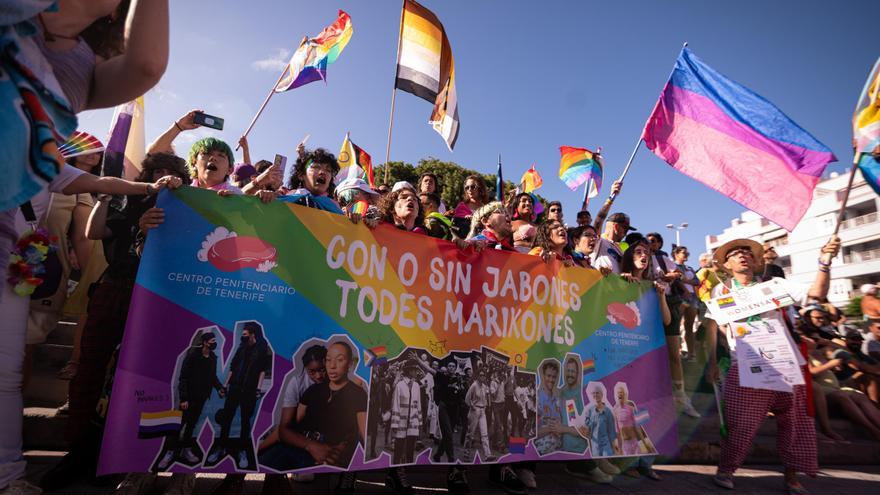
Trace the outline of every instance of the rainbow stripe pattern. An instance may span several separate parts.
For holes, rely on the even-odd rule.
[[[592,178],[593,182],[589,193],[589,197],[593,197],[597,195],[602,183],[603,177],[603,166],[600,155],[587,149],[567,146],[561,146],[560,151],[561,155],[559,173],[560,179],[573,191]]]
[[[326,81],[326,74],[327,66],[335,62],[350,40],[353,31],[350,17],[346,12],[339,10],[337,20],[314,38],[304,38],[288,64],[285,75],[278,83],[275,88],[275,92],[282,92],[299,87],[312,82],[320,80]]]
[[[370,187],[375,187],[373,167],[370,155],[350,140],[349,134],[347,133],[337,158],[340,170],[336,177],[335,183],[338,184],[343,180],[347,178],[356,177],[361,178],[368,183]]]
[[[648,148],[677,170],[703,183],[790,231],[797,225],[811,202],[814,189],[827,165],[837,159],[831,150],[799,126],[770,102],[747,88],[727,78],[707,65],[685,48],[676,62],[674,70],[645,126],[642,136]]]
[[[375,346],[364,350],[364,361],[365,365],[370,366],[374,366],[384,364],[388,360],[386,358],[387,354],[387,350],[386,346]]]
[[[587,359],[583,360],[582,365],[583,373],[585,374],[594,372],[596,370],[595,361],[594,359]]]
[[[138,438],[154,438],[177,432],[181,429],[182,419],[182,410],[171,410],[152,412],[144,412],[140,413],[138,433]]]
[[[104,151],[105,147],[99,139],[88,133],[81,131],[75,131],[59,148],[59,152],[63,158],[67,159],[72,157],[96,153]]]

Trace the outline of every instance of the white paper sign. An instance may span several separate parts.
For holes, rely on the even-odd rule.
[[[740,386],[746,387],[786,392],[792,392],[794,385],[801,385],[805,384],[796,351],[787,335],[787,330],[779,320],[761,320],[747,323],[742,322],[731,325],[736,333],[736,357],[738,362]]]
[[[777,279],[772,280],[751,286],[740,288],[733,288],[730,293],[707,301],[707,305],[712,318],[719,324],[726,324],[793,304],[795,302],[785,289],[784,284]]]

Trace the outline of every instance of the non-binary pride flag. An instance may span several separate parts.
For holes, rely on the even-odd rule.
[[[403,8],[397,69],[395,87],[435,104],[429,122],[442,137],[451,151],[454,147],[459,133],[459,120],[455,82],[454,62],[450,45],[443,26],[433,13],[413,0],[405,0]]]
[[[351,141],[348,133],[347,133],[337,158],[338,163],[340,167],[340,172],[336,175],[335,183],[338,184],[343,180],[347,178],[360,178],[366,181],[370,187],[374,187],[374,177],[373,168],[370,155]]]
[[[338,18],[334,23],[324,29],[320,34],[313,38],[304,38],[296,51],[291,58],[284,76],[275,87],[275,92],[283,92],[315,81],[322,80],[326,81],[326,72],[327,66],[335,62],[349,41],[353,32],[350,16],[345,12],[339,9]]]
[[[603,166],[600,155],[584,148],[579,148],[567,146],[561,146],[560,149],[561,156],[559,174],[560,179],[573,191],[592,178],[593,180],[591,189],[588,195],[591,198],[597,196],[602,184],[603,176]]]
[[[827,164],[837,160],[830,149],[800,127],[769,101],[712,69],[685,48],[679,56],[672,74],[646,124],[642,137],[653,152],[679,171],[709,186],[790,231],[796,226],[810,204],[814,189]]]
[[[872,153],[880,144],[880,58],[878,58],[866,82],[857,104],[853,119],[853,127],[854,141],[857,153]]]

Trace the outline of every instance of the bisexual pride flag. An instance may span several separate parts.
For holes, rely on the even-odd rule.
[[[685,48],[676,62],[674,70],[645,126],[642,137],[649,149],[677,170],[703,183],[790,231],[797,225],[811,202],[814,189],[827,165],[837,160],[831,150],[799,126],[774,105],[749,89],[727,78],[707,65]]]

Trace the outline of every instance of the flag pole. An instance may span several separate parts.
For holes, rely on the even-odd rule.
[[[584,211],[588,209],[589,199],[589,192],[592,186],[593,182],[592,175],[586,183],[586,186],[582,203],[581,211]]]
[[[641,135],[621,175],[617,181],[622,183],[629,170],[630,167],[637,152],[643,141]],[[613,202],[616,198],[616,194],[612,194],[608,199]],[[688,46],[688,42],[684,42],[682,48],[683,51]],[[657,104],[659,106],[659,98]],[[670,76],[671,79],[671,73]],[[653,116],[653,110],[652,113]]]
[[[281,82],[290,69],[290,65],[289,62],[262,103],[246,130],[241,137],[246,138],[263,112],[272,96],[275,94],[275,90],[280,82]],[[304,36],[299,46],[301,47],[306,41],[308,37]],[[240,149],[241,145],[239,144],[235,149],[236,151]]]
[[[851,168],[847,186],[843,197],[841,206],[839,211],[835,228],[832,235],[835,236],[838,234],[840,227],[845,215],[845,211],[857,168],[861,157],[861,153],[855,150],[854,154],[853,163]]]
[[[390,150],[392,134],[394,112],[396,95],[396,83],[400,57],[400,53],[402,42],[402,34],[405,10],[405,4],[406,0],[403,0],[401,9],[399,37],[398,39],[397,54],[395,68],[395,75],[394,82],[392,86],[392,94],[388,132],[384,170],[384,177],[383,181],[387,184],[388,180],[389,170]]]

